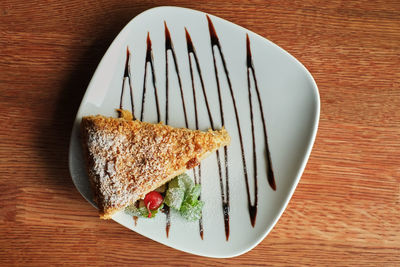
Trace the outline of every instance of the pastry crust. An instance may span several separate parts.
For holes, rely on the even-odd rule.
[[[229,135],[225,129],[204,132],[182,128],[175,128],[162,124],[153,124],[137,120],[133,121],[122,118],[111,118],[99,115],[83,117],[81,125],[83,146],[86,153],[88,174],[94,194],[94,199],[99,209],[99,214],[102,219],[109,219],[116,212],[125,208],[155,189],[169,181],[176,176],[197,165],[202,159],[222,146],[228,145],[230,141]]]

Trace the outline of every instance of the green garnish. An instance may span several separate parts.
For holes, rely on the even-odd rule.
[[[181,216],[190,221],[195,221],[201,218],[202,213],[202,209],[204,205],[204,202],[198,200],[201,192],[201,187],[198,183],[196,186],[187,174],[182,174],[173,179],[169,184],[165,199],[165,204],[166,204],[173,209],[180,212]]]
[[[185,192],[184,190],[180,188],[175,188],[173,187],[168,189],[165,198],[165,204],[172,208],[176,210],[179,210],[182,204],[184,197]]]
[[[202,201],[197,201],[196,204],[189,204],[188,202],[184,202],[181,207],[180,212],[181,216],[185,218],[186,220],[191,221],[196,221],[200,219],[202,215],[202,209],[204,205],[204,202]]]
[[[125,208],[124,212],[128,214],[128,215],[140,217],[144,217],[148,218],[149,213],[146,207],[144,206],[140,207],[136,207],[136,205],[134,204]],[[154,210],[151,211],[151,218],[155,217],[159,210],[163,208],[163,205],[161,205],[158,209]]]
[[[194,184],[190,177],[185,173],[176,177],[172,180],[169,183],[164,202],[170,207],[176,210],[179,210],[186,196],[186,192],[188,192],[193,186],[194,188]]]
[[[202,215],[202,209],[204,205],[204,202],[199,200],[199,197],[201,193],[201,185],[199,184],[195,185],[192,179],[185,173],[175,177],[175,178],[168,183],[168,188],[165,194],[164,203],[174,210],[180,213],[180,215],[189,221],[196,221],[200,219]],[[126,213],[132,216],[144,217],[148,217],[149,213],[146,206],[140,206],[138,207],[134,204],[124,209]],[[159,210],[163,208],[163,203],[159,208],[155,210],[151,210],[151,219],[155,216]]]
[[[168,187],[169,188],[179,188],[185,191],[192,188],[194,185],[194,183],[192,179],[185,173],[182,174],[177,176],[172,180],[169,182]]]
[[[200,195],[201,191],[201,186],[202,185],[198,184],[194,186],[189,190],[188,190],[187,194],[186,194],[184,202],[189,204],[192,205],[197,205],[195,204],[199,201],[198,199]]]

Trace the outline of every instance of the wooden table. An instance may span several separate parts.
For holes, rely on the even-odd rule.
[[[399,0],[375,1],[245,1],[233,0],[228,3],[217,2],[167,1],[28,1],[2,0],[0,4],[0,123],[0,265],[57,265],[63,263],[71,265],[168,265],[172,266],[205,265],[225,266],[242,265],[321,265],[400,266],[400,14]],[[211,13],[243,26],[275,42],[300,60],[312,73],[319,87],[321,99],[321,115],[318,135],[307,167],[288,208],[267,238],[251,252],[233,259],[209,259],[187,254],[164,246],[126,229],[115,222],[98,220],[96,211],[79,194],[72,183],[68,170],[68,145],[73,119],[87,85],[100,59],[115,36],[126,23],[140,12],[157,5],[179,5]]]

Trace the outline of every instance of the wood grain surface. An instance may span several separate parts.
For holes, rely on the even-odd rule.
[[[373,266],[400,266],[400,0],[378,1],[308,1],[241,1],[125,1],[86,0],[33,1],[1,0],[0,6],[0,147],[0,265],[40,266],[45,265],[136,265],[193,266],[197,265],[226,266],[246,265],[251,266],[271,265],[292,266],[306,265]],[[98,63],[113,39],[126,23],[139,13],[149,8],[162,5],[174,5],[192,8],[211,13],[245,27],[269,39],[288,51],[302,62],[312,73],[319,87],[321,99],[321,116],[318,134],[309,162],[291,201],[277,225],[263,242],[247,254],[231,259],[210,259],[187,254],[156,243],[129,230],[112,221],[99,220],[95,209],[81,197],[71,181],[68,169],[68,148],[73,119],[85,90]]]

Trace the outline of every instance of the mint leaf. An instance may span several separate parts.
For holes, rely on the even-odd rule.
[[[196,201],[198,202],[194,205],[189,204],[188,202],[184,202],[181,207],[180,212],[181,216],[185,218],[186,220],[191,221],[196,221],[200,219],[202,215],[202,209],[204,205],[204,202],[202,201]]]
[[[147,208],[143,206],[138,208],[134,204],[125,208],[124,212],[131,216],[143,217],[148,218],[149,212],[148,214]],[[158,209],[154,210],[151,211],[152,215],[151,214],[151,218],[155,217],[159,210],[163,208],[163,205],[161,205]]]
[[[179,176],[177,176],[168,183],[168,189],[173,188],[175,188],[184,189],[184,185],[180,179],[179,180]]]
[[[141,208],[137,208],[135,204],[133,204],[131,205],[126,207],[124,211],[126,213],[129,215],[133,216],[142,217],[143,211],[142,212]],[[147,211],[145,207],[146,213]]]
[[[172,180],[169,183],[169,188],[179,188],[185,191],[192,188],[194,185],[194,183],[192,179],[185,173],[182,174],[177,176]]]
[[[187,191],[191,189],[194,185],[194,183],[192,179],[185,173],[180,175],[179,174],[178,178],[184,186],[184,190]]]
[[[174,209],[179,210],[183,201],[185,193],[184,190],[178,187],[171,187],[173,188],[168,188],[164,201],[165,204]]]
[[[198,201],[199,195],[200,197],[201,190],[201,186],[202,185],[198,184],[194,186],[189,190],[188,191],[185,197],[184,202],[185,202],[191,205],[195,205]]]

